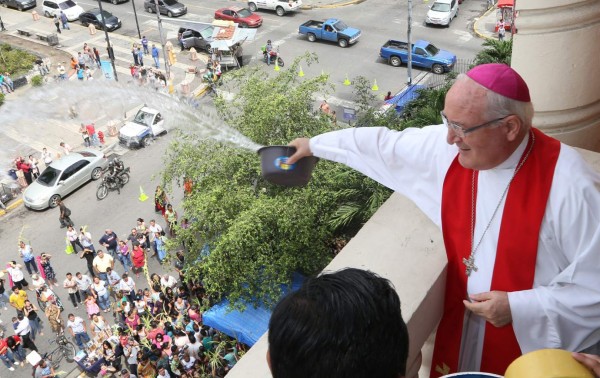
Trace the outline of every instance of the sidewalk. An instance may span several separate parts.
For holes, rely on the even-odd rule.
[[[498,14],[497,16],[498,8],[495,6],[486,11],[483,15],[476,19],[473,25],[474,33],[479,37],[483,39],[493,39],[498,40],[498,33],[495,31],[496,23],[498,20]],[[506,31],[505,40],[512,38],[510,31]]]

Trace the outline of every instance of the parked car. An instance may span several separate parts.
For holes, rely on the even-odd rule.
[[[88,11],[83,12],[79,17],[80,21],[83,26],[87,26],[92,23],[97,29],[111,31],[115,30],[121,27],[122,24],[120,19],[116,16],[105,10],[103,10],[101,15],[100,8],[95,8]],[[103,22],[102,15],[104,15],[104,22]]]
[[[451,70],[457,59],[455,55],[445,50],[441,50],[431,43],[424,40],[419,40],[412,44],[412,65],[416,67],[421,67],[430,69],[437,74],[442,74]],[[392,66],[397,67],[407,63],[408,59],[408,42],[393,40],[389,40],[380,48],[380,57],[387,60]]]
[[[302,5],[302,0],[252,0],[248,2],[248,7],[252,12],[256,12],[259,9],[275,10],[276,14],[281,17],[287,13],[296,11],[300,9]]]
[[[160,135],[166,134],[167,130],[165,129],[164,120],[161,114],[158,110],[144,106],[137,113],[132,121],[126,123],[119,131],[119,142],[130,148],[135,148],[146,147],[151,143],[153,139]]]
[[[454,18],[458,15],[459,9],[458,0],[435,0],[427,13],[425,20],[426,25],[432,24],[443,25],[449,26],[453,18]]]
[[[214,18],[218,20],[225,20],[232,21],[238,24],[240,28],[251,27],[258,27],[262,25],[263,20],[261,16],[252,12],[249,9],[235,6],[230,7],[218,9],[215,13]]]
[[[333,18],[330,18],[324,21],[310,20],[299,26],[299,33],[307,36],[308,41],[313,42],[319,39],[330,41],[337,42],[340,47],[344,48],[351,44],[357,42],[361,35],[361,31],[358,29],[349,27],[341,20]]]
[[[180,28],[177,34],[181,34],[184,48],[189,49],[193,47],[198,51],[203,50],[210,54],[212,51],[210,43],[214,41],[212,36],[215,28],[211,25],[197,25],[194,29],[188,28]]]
[[[106,168],[108,161],[102,152],[95,150],[87,149],[82,151],[72,152],[58,160],[52,161],[34,182],[27,187],[23,193],[23,200],[26,207],[31,209],[40,210],[50,207],[53,208],[57,206],[59,200],[63,198],[91,180],[96,180],[101,177],[102,171]]]
[[[60,11],[63,11],[69,21],[73,21],[77,20],[80,14],[84,11],[82,7],[72,0],[43,0],[43,12],[46,17],[52,17],[56,15],[60,17]]]
[[[0,0],[0,4],[5,7],[9,7],[12,8],[20,10],[18,11],[23,11],[31,8],[35,8],[37,5],[36,0]]]
[[[158,0],[158,6],[160,14],[165,15],[169,17],[174,17],[181,16],[187,13],[187,7],[181,3],[176,0]],[[145,0],[144,7],[148,13],[156,13],[156,4],[154,0]]]

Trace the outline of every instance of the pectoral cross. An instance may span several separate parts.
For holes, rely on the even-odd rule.
[[[462,260],[463,263],[466,267],[465,274],[469,277],[472,271],[477,271],[478,269],[476,265],[474,263],[474,258],[473,254],[471,254],[468,259],[464,258]]]

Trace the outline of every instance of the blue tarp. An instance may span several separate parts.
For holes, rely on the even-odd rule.
[[[253,346],[258,340],[268,329],[268,325],[271,314],[271,310],[262,306],[256,308],[251,304],[246,304],[246,309],[242,312],[237,310],[231,311],[227,311],[230,303],[228,300],[224,300],[214,306],[203,314],[203,323],[238,340],[246,345]],[[304,281],[305,277],[295,272],[292,280],[291,291],[297,291]],[[289,292],[289,287],[282,286],[283,296]]]
[[[394,106],[397,113],[401,115],[403,111],[406,104],[415,99],[419,97],[418,90],[425,88],[424,86],[420,85],[413,85],[406,88],[402,91],[390,99],[385,101],[385,104]]]

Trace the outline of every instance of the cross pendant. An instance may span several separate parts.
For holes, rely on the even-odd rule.
[[[478,269],[476,265],[474,263],[474,257],[472,254],[468,259],[464,258],[462,260],[463,263],[466,267],[465,272],[467,276],[471,276],[470,275],[472,271],[477,271]]]

